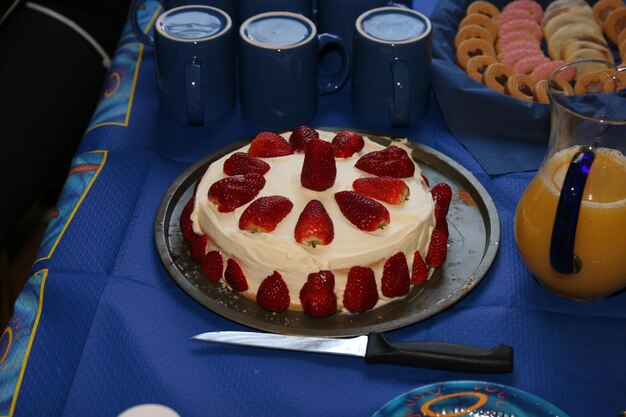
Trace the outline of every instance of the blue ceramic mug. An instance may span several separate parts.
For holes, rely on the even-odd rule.
[[[425,112],[428,102],[431,77],[432,39],[432,26],[427,17],[416,11],[406,8],[384,7],[371,10],[362,14],[357,20],[353,44],[352,102],[354,110],[367,120],[396,127],[405,127]]]
[[[197,125],[220,118],[233,108],[235,103],[235,54],[233,46],[234,33],[229,15],[217,8],[206,6],[182,6],[167,11],[158,18],[155,25],[155,47],[157,79],[159,91],[160,104],[162,111],[177,121]]]
[[[313,0],[239,0],[239,21],[243,22],[251,17],[262,13],[274,11],[286,11],[301,14],[309,18],[312,18],[313,8]]]
[[[235,0],[157,0],[166,11],[174,8],[189,5],[199,5],[215,7],[225,12],[229,15],[234,26],[236,26],[238,11],[237,7],[239,3]],[[133,32],[143,44],[154,45],[154,39],[147,30],[152,28],[142,28],[139,22],[138,15],[139,11],[144,4],[144,0],[134,0],[131,6],[130,13],[130,21]]]
[[[240,27],[239,60],[239,80],[241,112],[244,118],[259,127],[274,129],[281,128],[291,128],[312,121],[317,111],[318,95],[331,93],[340,90],[349,75],[350,59],[342,39],[330,34],[318,34],[315,26],[311,20],[301,15],[288,12],[270,12],[248,18]],[[341,66],[337,73],[320,76],[319,69],[319,56],[321,48],[331,43],[341,51]]]
[[[402,1],[392,0],[317,0],[317,26],[320,32],[332,33],[342,37],[346,42],[350,52],[352,49],[352,41],[356,19],[363,13],[371,9],[387,6],[395,6],[406,7],[407,0]]]

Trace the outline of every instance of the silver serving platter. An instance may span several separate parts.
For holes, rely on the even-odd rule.
[[[275,333],[335,337],[346,337],[376,331],[384,332],[420,322],[452,306],[477,286],[487,273],[497,254],[500,238],[500,222],[497,210],[487,191],[472,174],[456,162],[434,149],[412,142],[407,143],[413,149],[412,156],[419,165],[432,186],[440,182],[446,182],[452,187],[453,195],[448,217],[450,235],[447,260],[443,266],[434,270],[427,282],[422,285],[413,287],[407,296],[370,311],[359,314],[339,313],[325,319],[313,319],[300,312],[273,313],[265,310],[252,301],[229,289],[225,285],[208,280],[202,273],[199,266],[191,260],[179,226],[180,213],[192,194],[196,182],[203,174],[206,166],[247,143],[252,139],[247,139],[223,148],[201,159],[186,170],[173,182],[162,199],[155,222],[155,235],[157,250],[166,269],[174,281],[192,298],[213,312],[238,323],[257,329]],[[387,145],[400,139],[375,133],[352,129],[366,135],[374,141]],[[337,131],[343,130],[336,128],[319,128],[324,130]]]

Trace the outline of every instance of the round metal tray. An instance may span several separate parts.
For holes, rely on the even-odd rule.
[[[432,186],[439,182],[446,182],[452,187],[453,195],[448,217],[450,235],[448,255],[444,265],[434,270],[427,282],[422,285],[413,287],[407,296],[370,311],[359,314],[340,313],[324,319],[311,319],[301,312],[288,311],[283,313],[268,312],[252,301],[227,288],[223,284],[213,282],[204,277],[199,266],[191,260],[179,226],[180,213],[193,192],[195,182],[202,176],[207,165],[247,143],[248,139],[221,149],[203,158],[180,175],[168,189],[161,202],[155,222],[155,234],[157,250],[166,269],[176,283],[192,298],[215,313],[241,324],[257,329],[278,333],[317,336],[342,337],[363,334],[372,331],[388,331],[419,322],[444,310],[456,303],[468,293],[483,279],[494,260],[498,250],[500,235],[500,224],[498,212],[489,194],[472,174],[453,160],[433,149],[413,142],[407,144],[413,149],[412,156],[419,165]],[[366,135],[374,141],[387,145],[398,138],[362,131]],[[320,128],[325,130],[340,131],[336,128]]]

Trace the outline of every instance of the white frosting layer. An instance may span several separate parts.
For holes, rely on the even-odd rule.
[[[369,266],[375,271],[381,299],[380,283],[384,261],[399,251],[404,252],[410,269],[416,249],[425,257],[434,225],[433,202],[430,192],[421,179],[421,172],[418,166],[413,177],[403,179],[410,189],[409,199],[399,206],[382,203],[389,211],[391,222],[385,229],[374,232],[364,232],[352,225],[342,214],[334,199],[334,194],[339,191],[352,189],[352,183],[355,179],[371,175],[355,168],[355,164],[362,155],[385,147],[365,138],[365,149],[349,158],[336,158],[337,174],[335,184],[327,191],[317,192],[303,188],[300,183],[300,176],[304,155],[300,153],[282,157],[263,159],[271,165],[271,169],[265,174],[266,184],[257,197],[279,195],[289,198],[293,204],[293,209],[271,233],[252,233],[238,229],[238,221],[247,204],[230,213],[219,213],[216,205],[208,201],[208,190],[212,184],[226,176],[223,172],[223,163],[231,154],[226,155],[211,165],[198,186],[194,209],[191,217],[196,234],[206,234],[224,256],[224,265],[230,256],[238,262],[247,278],[250,289],[246,295],[254,298],[261,281],[274,271],[278,271],[288,285],[292,304],[290,308],[300,309],[299,292],[309,273],[330,269],[335,275],[338,304],[341,305],[348,270],[354,266]],[[334,240],[327,246],[318,245],[314,248],[297,243],[293,235],[297,220],[304,207],[313,198],[322,202],[334,224]],[[334,137],[334,133],[320,131],[320,138],[329,141]],[[233,152],[248,150],[247,146]],[[407,153],[411,154],[411,150],[406,146]],[[288,140],[289,132],[283,135]]]

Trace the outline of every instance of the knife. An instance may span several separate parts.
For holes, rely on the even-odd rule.
[[[219,331],[199,334],[192,337],[192,340],[255,347],[363,357],[366,363],[382,363],[453,371],[485,373],[510,373],[513,368],[513,350],[510,346],[499,344],[491,349],[487,349],[466,345],[443,342],[426,342],[392,343],[387,340],[382,333],[376,332],[350,338],[333,338],[300,336],[253,332]]]

